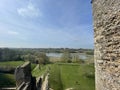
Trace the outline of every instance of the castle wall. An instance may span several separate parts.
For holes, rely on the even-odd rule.
[[[95,53],[95,57],[94,55],[95,62],[95,66],[96,72],[95,70],[96,86],[96,90],[120,90],[120,0],[93,0],[92,3],[93,9],[94,27],[94,31]]]

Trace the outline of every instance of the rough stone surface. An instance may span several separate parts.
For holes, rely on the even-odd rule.
[[[16,89],[19,90],[36,90],[36,78],[34,77],[32,77],[31,72],[31,66],[30,62],[27,62],[21,66],[18,66],[15,71],[16,87]]]
[[[31,73],[31,66],[30,62],[28,62],[24,63],[22,66],[18,66],[15,71],[16,86],[16,89],[19,90],[49,90],[48,82],[48,78],[49,74],[45,73],[47,74],[44,74],[41,76],[36,80],[36,77],[33,77]]]
[[[120,0],[92,0],[93,9],[94,27],[95,52],[95,57],[94,55],[95,61],[95,65],[96,73],[95,71],[96,77],[96,90],[120,90]]]
[[[49,90],[48,80],[49,76],[49,75],[48,73],[45,77],[45,81],[44,79],[43,83],[41,87],[41,90]]]
[[[37,79],[36,84],[37,90],[40,90],[43,82],[43,80],[42,76]]]

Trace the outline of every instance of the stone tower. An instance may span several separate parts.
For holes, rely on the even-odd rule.
[[[93,0],[92,3],[93,9],[94,27],[95,52],[95,66],[96,72],[95,70],[96,80],[96,90],[120,90],[120,0]]]

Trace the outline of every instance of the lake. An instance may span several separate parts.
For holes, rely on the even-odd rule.
[[[60,58],[61,57],[63,53],[47,53],[45,54],[49,57],[56,57]],[[71,53],[71,55],[77,55],[75,54],[79,55],[79,58],[82,59],[87,59],[88,56],[86,54],[80,53]]]

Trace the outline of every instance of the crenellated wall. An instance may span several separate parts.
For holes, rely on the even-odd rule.
[[[94,27],[94,33],[95,51],[95,57],[94,55],[95,63],[95,70],[96,86],[96,90],[120,90],[120,0],[93,0],[92,3],[93,9]]]

